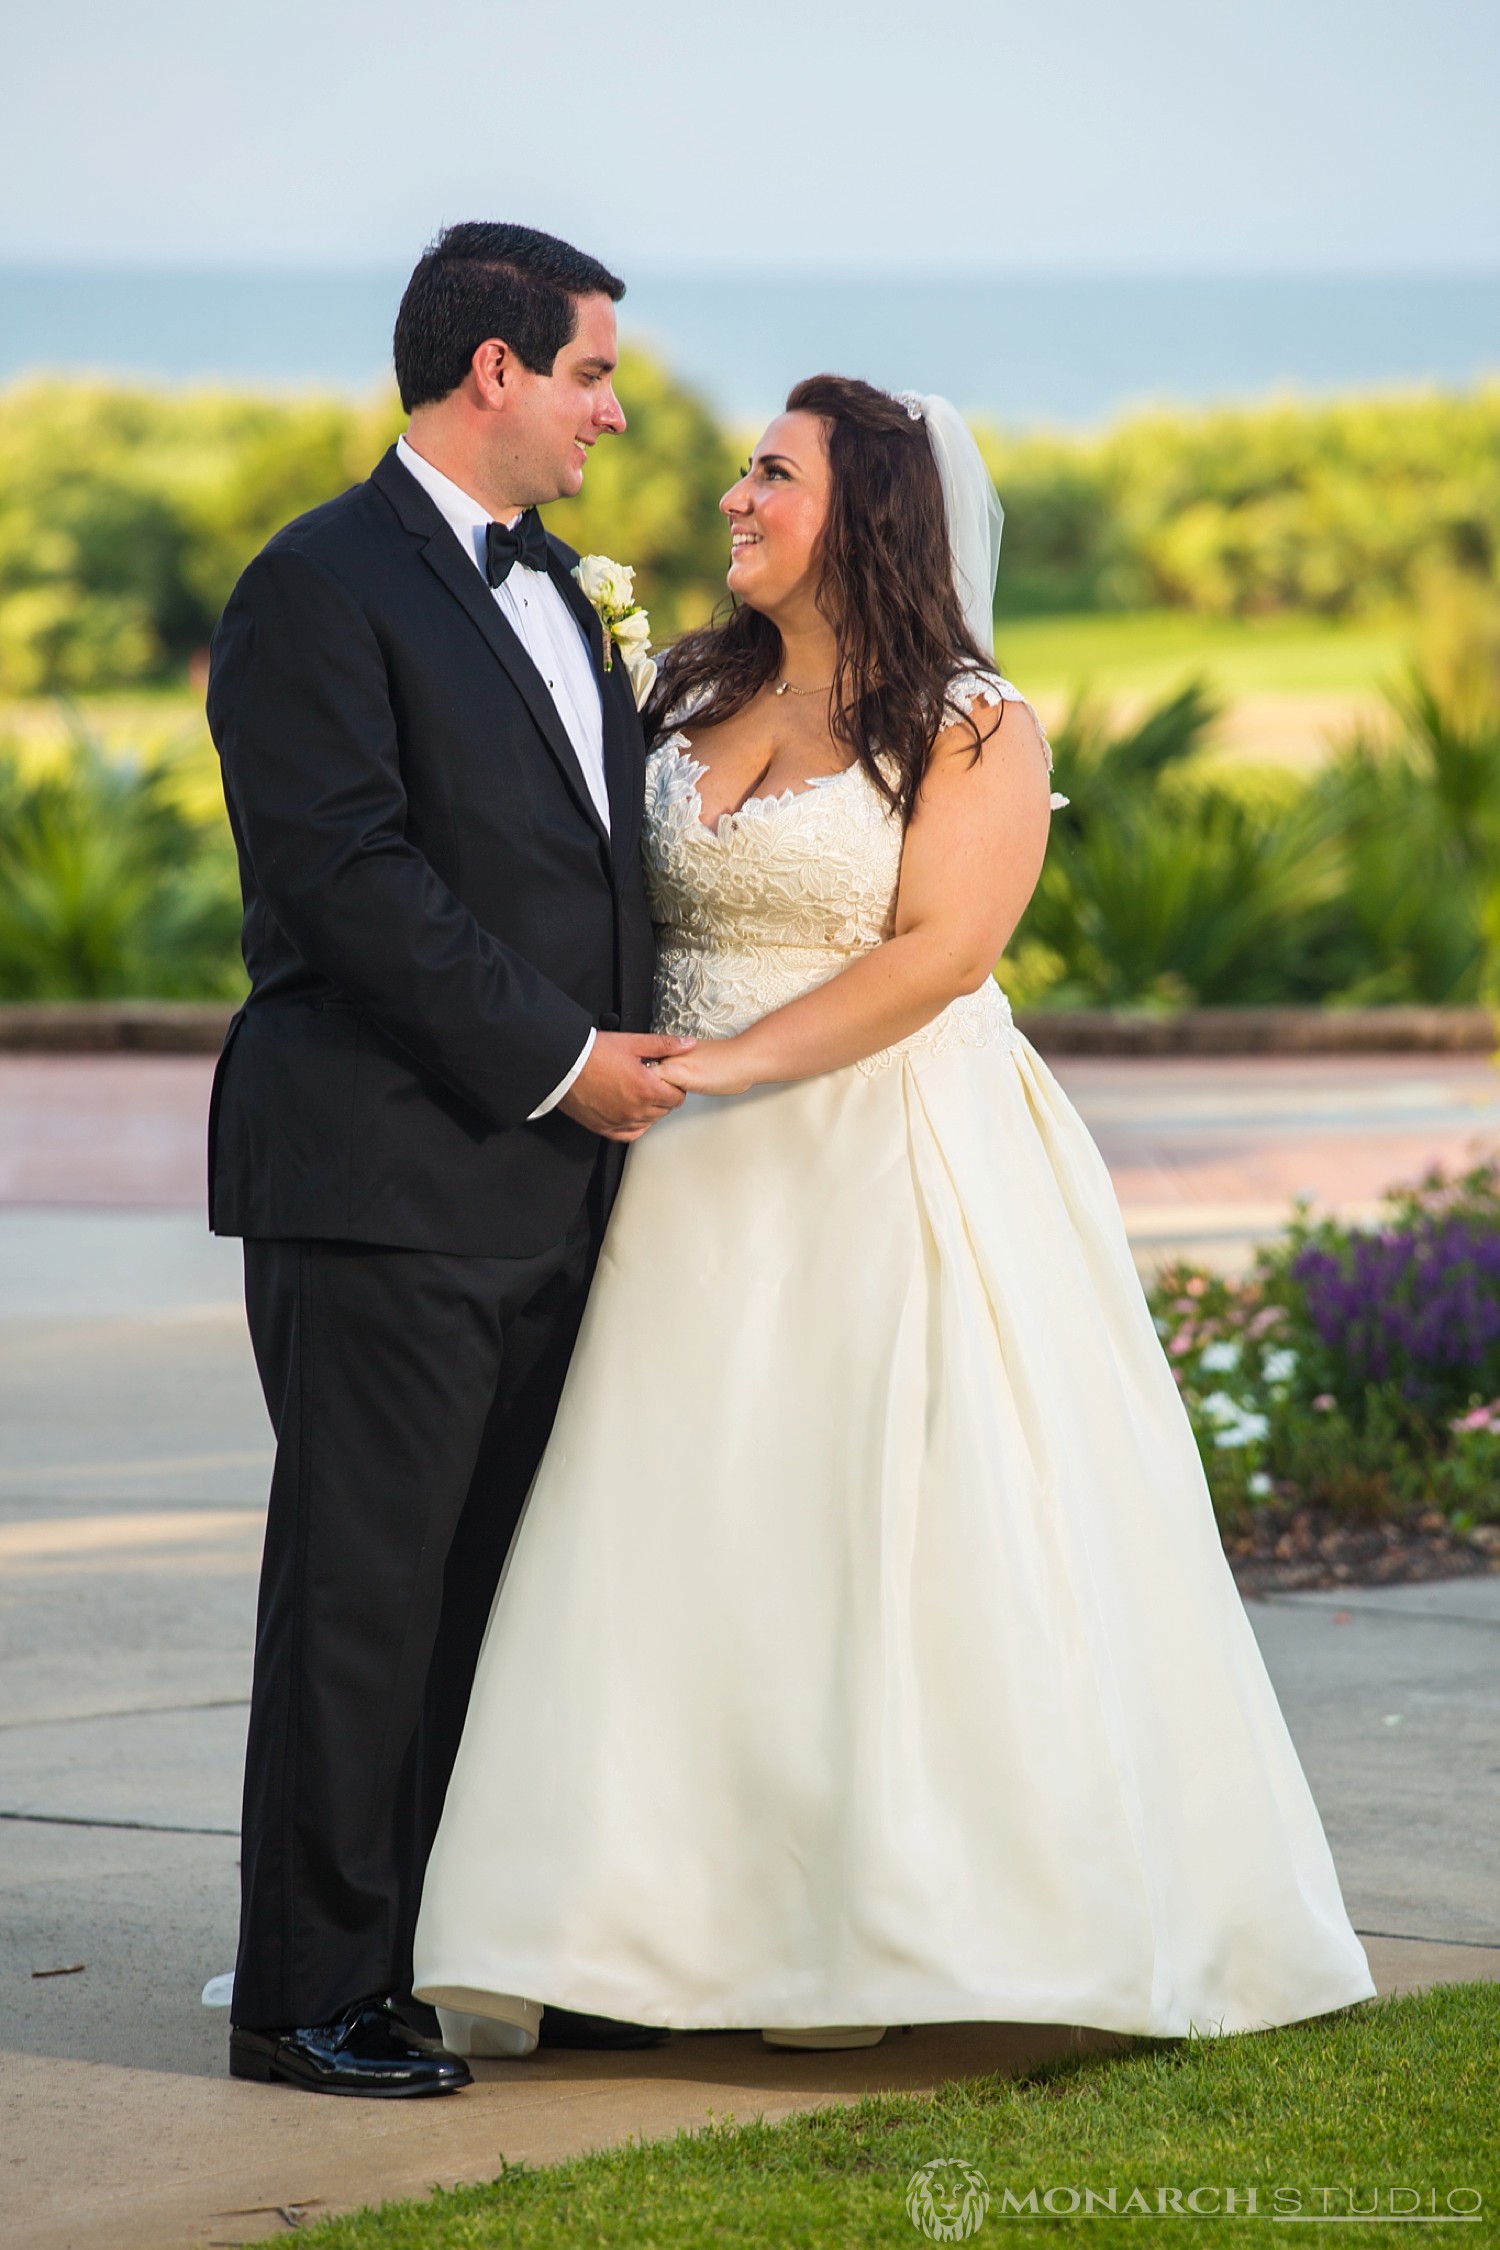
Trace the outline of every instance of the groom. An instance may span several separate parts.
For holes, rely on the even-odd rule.
[[[619,279],[568,244],[516,224],[450,227],[415,267],[396,320],[394,365],[410,429],[363,484],[280,531],[240,578],[214,639],[208,708],[240,864],[250,997],[229,1028],[210,1117],[210,1222],[243,1239],[249,1328],[277,1441],[261,1585],[244,1797],[241,1934],[234,1988],[231,2073],[338,2093],[427,2094],[467,2083],[467,2067],[426,2036],[436,2021],[411,2001],[411,1939],[422,1880],[493,1595],[529,1482],[545,1444],[627,1143],[683,1098],[649,1065],[691,1043],[648,1035],[653,947],[639,858],[644,745],[624,662],[605,667],[600,624],[535,506],[579,491],[591,446],[626,425],[612,388]],[[656,2033],[548,2010],[543,2038],[568,2044],[643,2045]]]

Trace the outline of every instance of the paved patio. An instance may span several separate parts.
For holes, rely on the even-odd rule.
[[[1209,1058],[1065,1057],[1052,1066],[1106,1154],[1133,1238],[1148,1255],[1189,1244],[1229,1256],[1278,1225],[1299,1194],[1351,1216],[1371,1211],[1387,1185],[1416,1177],[1431,1164],[1465,1162],[1480,1148],[1500,1145],[1500,1071],[1483,1055],[1404,1054]],[[0,1054],[0,1205],[203,1210],[204,1124],[213,1065],[208,1057]]]

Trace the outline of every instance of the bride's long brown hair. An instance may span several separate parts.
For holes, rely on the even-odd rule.
[[[992,651],[980,649],[968,632],[955,590],[942,486],[924,425],[890,395],[858,379],[822,374],[799,382],[788,395],[785,410],[818,416],[826,425],[832,489],[819,546],[822,573],[816,603],[835,633],[837,650],[830,709],[831,733],[856,759],[904,824],[910,821],[936,736],[953,717],[944,713],[945,692],[959,669],[994,666]],[[644,715],[648,741],[660,731],[672,707],[701,694],[694,718],[709,725],[728,720],[777,677],[782,658],[780,633],[768,617],[731,598],[730,610],[669,648]],[[982,737],[971,719],[976,757]]]

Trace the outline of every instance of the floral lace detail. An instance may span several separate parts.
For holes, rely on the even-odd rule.
[[[1034,708],[1015,686],[997,673],[972,669],[955,674],[947,691],[944,707],[945,720],[951,724],[970,716],[975,702],[979,699],[992,706],[1004,701],[1019,701],[1030,711],[1042,741],[1049,775],[1053,770],[1053,755],[1050,742]],[[1066,808],[1071,801],[1064,795],[1053,791],[1049,804],[1053,810]]]
[[[652,1024],[662,1033],[728,1037],[824,982],[892,935],[902,848],[901,824],[859,765],[771,796],[753,797],[709,827],[703,820],[699,784],[705,772],[680,727],[658,742],[647,762],[644,842],[647,882],[659,944]],[[991,980],[974,993],[962,995],[919,1031],[858,1063],[869,1076],[913,1053],[1017,1043],[1009,1004]],[[954,710],[968,709],[980,695],[989,703],[1025,699],[997,675],[969,673],[954,681]]]

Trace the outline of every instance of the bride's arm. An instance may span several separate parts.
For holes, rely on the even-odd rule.
[[[1049,823],[1050,773],[1041,731],[1025,703],[1009,701],[974,713],[985,745],[976,761],[970,727],[959,723],[939,736],[905,840],[893,936],[822,985],[770,1014],[734,1038],[701,1042],[691,1053],[664,1062],[661,1074],[686,1090],[729,1095],[761,1083],[800,1080],[847,1066],[921,1029],[959,995],[980,989],[1003,952],[1040,876]]]

